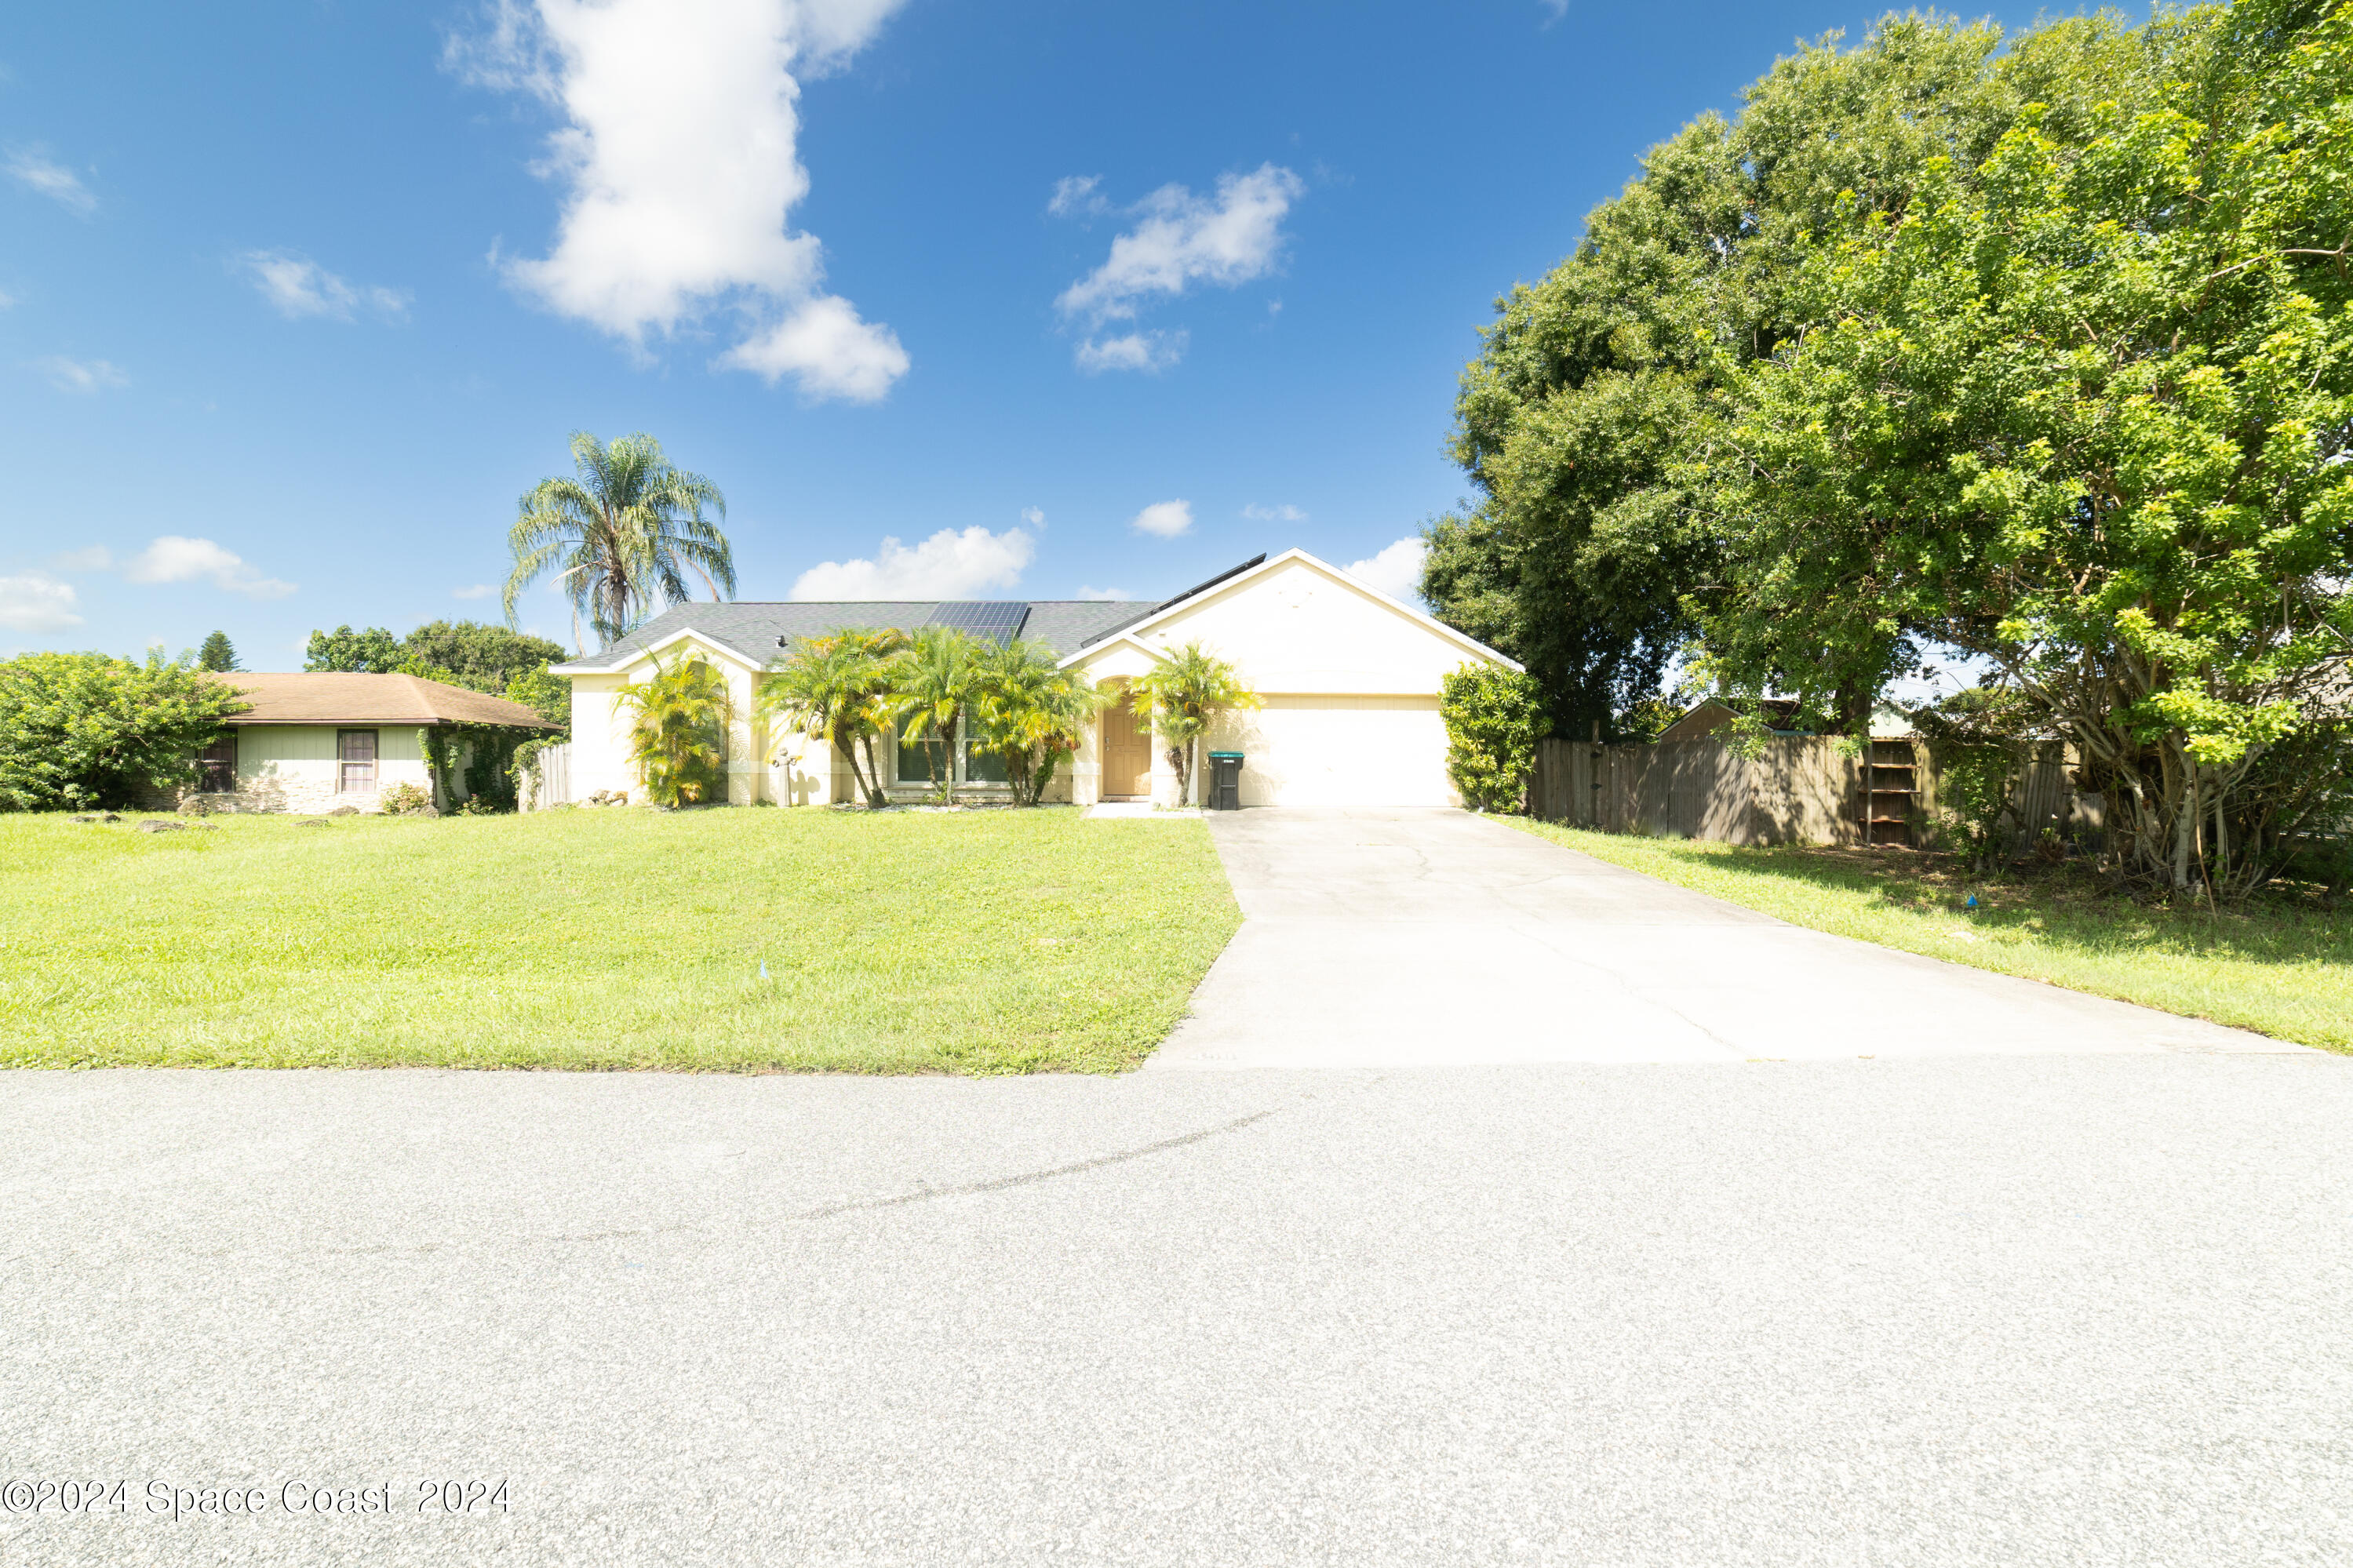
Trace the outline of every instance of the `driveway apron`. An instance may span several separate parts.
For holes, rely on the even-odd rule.
[[[1339,1068],[1543,1062],[1702,1062],[2067,1052],[2300,1052],[2303,1048],[2219,1026],[1817,932],[1625,869],[1465,812],[1394,808],[1262,809],[1210,815],[1212,834],[1246,921],[1196,994],[1192,1010],[1146,1068]]]

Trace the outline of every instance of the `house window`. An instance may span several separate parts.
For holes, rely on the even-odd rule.
[[[198,787],[204,794],[233,793],[237,788],[237,742],[235,730],[228,730],[199,753],[197,759],[201,774]]]
[[[339,793],[346,795],[374,795],[377,784],[377,731],[374,730],[343,730],[338,731]]]
[[[913,736],[903,731],[897,745],[897,780],[903,784],[931,784],[934,769],[944,780],[953,777],[953,757],[935,729],[927,727]]]
[[[960,714],[960,737],[964,765],[963,777],[969,782],[1003,784],[1008,781],[1002,753],[984,748],[974,733],[974,727],[965,722]]]
[[[936,731],[928,728],[912,739],[902,732],[896,745],[896,783],[904,785],[930,785],[934,761],[955,784],[1003,784],[1008,782],[1003,756],[978,744],[966,716],[960,713],[950,728],[951,739],[944,742]]]

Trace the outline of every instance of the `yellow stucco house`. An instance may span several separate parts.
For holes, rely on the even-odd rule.
[[[820,805],[854,798],[849,764],[824,741],[755,733],[750,720],[758,677],[796,639],[843,627],[906,629],[940,623],[1044,642],[1098,683],[1116,690],[1175,647],[1196,640],[1234,666],[1264,703],[1218,726],[1201,750],[1242,752],[1241,805],[1460,805],[1445,769],[1446,736],[1438,708],[1440,677],[1469,661],[1519,668],[1504,657],[1299,549],[1251,561],[1157,605],[1082,601],[702,603],[679,605],[596,655],[551,668],[573,682],[573,728],[565,797],[638,792],[612,693],[666,661],[699,652],[727,676],[738,717],[729,741],[730,804]],[[1046,796],[1085,805],[1121,799],[1178,805],[1174,771],[1124,701],[1104,710]],[[887,742],[879,752],[894,797],[919,799],[930,787],[921,752]],[[953,764],[965,799],[1003,788],[996,759],[965,745],[959,734]]]

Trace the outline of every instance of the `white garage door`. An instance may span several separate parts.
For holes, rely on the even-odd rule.
[[[1445,769],[1446,736],[1437,697],[1269,695],[1262,709],[1241,716],[1246,730],[1239,748],[1248,753],[1240,784],[1243,805],[1366,805],[1442,806],[1457,803]]]

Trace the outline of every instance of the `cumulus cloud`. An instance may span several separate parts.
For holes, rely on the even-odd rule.
[[[1189,341],[1186,331],[1156,331],[1133,332],[1103,341],[1090,339],[1080,342],[1074,353],[1075,363],[1087,374],[1100,374],[1109,371],[1136,371],[1155,374],[1179,362]]]
[[[1419,602],[1419,582],[1427,546],[1419,535],[1398,540],[1370,557],[1353,562],[1345,568],[1345,573],[1369,586],[1409,604]]]
[[[509,280],[559,313],[587,322],[643,353],[649,339],[696,329],[713,314],[733,318],[738,342],[714,363],[776,381],[789,374],[809,397],[875,401],[908,369],[908,355],[888,326],[863,321],[849,300],[824,293],[820,241],[789,228],[790,211],[810,188],[797,149],[800,79],[837,67],[874,35],[902,0],[497,0],[483,27],[450,43],[444,62],[475,84],[536,95],[565,115],[541,171],[566,187],[557,237],[547,257],[504,263]]]
[[[490,597],[497,591],[489,584],[476,584],[459,588],[453,591],[452,597],[464,601],[479,600]]]
[[[1132,210],[1141,221],[1114,238],[1106,262],[1064,292],[1056,302],[1066,315],[1100,321],[1134,318],[1140,300],[1155,294],[1180,295],[1196,280],[1231,287],[1266,274],[1278,263],[1283,240],[1281,222],[1306,187],[1296,174],[1269,163],[1252,173],[1220,176],[1214,196],[1200,196],[1178,184],[1163,186]]]
[[[78,395],[93,395],[103,390],[117,389],[129,384],[129,376],[118,367],[104,360],[78,361],[63,356],[52,356],[37,363],[58,390]]]
[[[1175,500],[1148,505],[1133,519],[1132,526],[1139,531],[1161,538],[1175,538],[1189,531],[1194,521],[1189,502],[1184,500]]]
[[[834,295],[802,301],[787,317],[720,357],[719,364],[754,372],[772,385],[787,373],[796,376],[802,392],[812,397],[871,403],[883,397],[893,382],[909,370],[911,359],[889,328],[863,321],[848,300]]]
[[[1131,591],[1116,587],[1097,588],[1082,585],[1077,589],[1077,598],[1082,601],[1100,602],[1132,602],[1138,596]]]
[[[1032,528],[1041,531],[1046,527],[1046,515],[1041,509],[1033,506],[1023,509],[1021,514],[1024,523]]]
[[[1244,506],[1240,515],[1250,521],[1294,522],[1305,521],[1308,515],[1302,509],[1291,504],[1270,506],[1253,502]]]
[[[318,316],[350,321],[360,309],[387,319],[405,313],[411,297],[405,291],[376,286],[355,286],[306,257],[286,250],[250,251],[238,259],[265,299],[290,321]]]
[[[79,216],[88,216],[97,208],[97,199],[75,173],[35,149],[11,149],[3,166],[10,178],[24,188],[51,198]]]
[[[910,548],[894,537],[883,538],[874,558],[823,563],[798,575],[788,596],[795,600],[950,599],[977,597],[982,590],[1012,588],[1034,555],[1034,540],[1019,528],[995,534],[977,525],[961,531],[943,530]]]
[[[134,583],[161,584],[208,581],[220,589],[259,599],[284,597],[297,591],[294,584],[263,576],[238,556],[207,539],[162,535],[123,564],[124,576]]]
[[[0,626],[40,636],[58,632],[83,624],[77,608],[78,593],[71,585],[37,572],[0,577]]]

